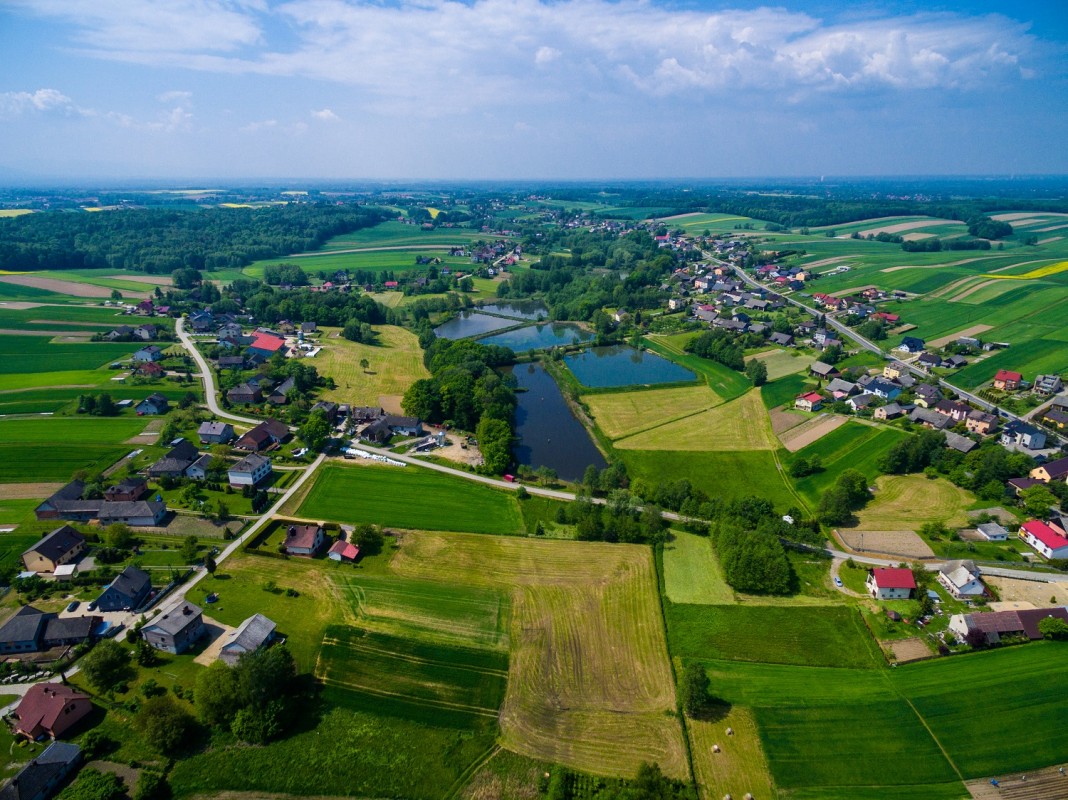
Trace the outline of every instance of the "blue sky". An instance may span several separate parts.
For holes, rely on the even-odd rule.
[[[763,176],[1068,173],[1068,5],[1061,2],[790,2],[774,6],[694,0],[465,0],[2,0],[0,21],[0,183],[38,177],[79,179],[600,179]]]

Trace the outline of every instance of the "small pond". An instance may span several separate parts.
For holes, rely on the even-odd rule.
[[[628,345],[617,345],[604,347],[594,347],[577,354],[565,356],[565,363],[582,385],[593,388],[670,383],[695,380],[695,375],[687,369],[648,351],[640,351]]]
[[[479,313],[475,311],[463,310],[457,316],[433,330],[437,337],[456,340],[480,335],[516,325],[517,321]]]
[[[557,346],[589,341],[594,337],[592,333],[573,323],[560,322],[534,324],[532,325],[479,339],[480,344],[506,346],[518,353],[538,349],[545,349]]]
[[[479,310],[492,314],[526,320],[548,319],[548,309],[541,303],[536,301],[530,302],[511,302],[500,301],[479,306]]]
[[[518,442],[514,450],[517,462],[534,468],[545,466],[552,468],[563,480],[580,481],[585,470],[591,464],[602,470],[606,465],[606,461],[591,439],[587,431],[572,413],[555,381],[539,363],[515,365],[512,370],[522,391],[517,394],[518,404],[515,417]]]

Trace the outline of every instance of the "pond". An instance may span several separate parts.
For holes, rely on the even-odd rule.
[[[548,309],[541,303],[536,301],[524,302],[520,301],[514,302],[507,302],[500,301],[481,305],[478,309],[489,313],[518,319],[531,320],[548,319]]]
[[[454,340],[480,335],[516,325],[517,321],[479,313],[475,311],[463,310],[459,315],[434,329],[434,333],[439,337]]]
[[[538,349],[545,349],[561,345],[568,345],[578,342],[590,341],[594,335],[576,324],[564,322],[555,322],[532,325],[479,339],[480,344],[506,346],[518,353]]]
[[[585,470],[591,464],[602,470],[608,464],[595,445],[584,427],[572,413],[555,381],[539,363],[518,365],[511,369],[523,391],[517,394],[518,404],[515,417],[518,442],[514,452],[518,462],[534,468],[545,466],[552,468],[563,480],[580,481]]]
[[[582,385],[595,388],[669,383],[695,380],[695,375],[689,370],[648,351],[640,351],[627,345],[617,345],[604,347],[594,347],[580,353],[566,356],[565,363]]]

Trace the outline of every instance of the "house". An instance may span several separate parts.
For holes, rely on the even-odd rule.
[[[85,488],[84,482],[75,480],[62,487],[35,508],[35,516],[38,521],[60,519],[86,522],[97,517],[102,504],[101,500],[83,500],[82,495]]]
[[[0,790],[0,800],[48,800],[56,794],[81,761],[81,750],[77,744],[54,741],[43,751],[23,766]]]
[[[256,452],[284,442],[290,435],[288,427],[277,419],[269,419],[263,421],[238,439],[233,446],[237,449]]]
[[[361,438],[376,444],[381,444],[388,441],[393,434],[385,419],[379,419],[366,426],[360,433]]]
[[[10,655],[35,652],[39,650],[46,618],[45,612],[28,605],[22,607],[0,627],[0,655]]]
[[[997,644],[1003,636],[1017,636],[1035,640],[1044,638],[1037,625],[1045,618],[1056,617],[1068,622],[1068,609],[1061,607],[1052,608],[1023,609],[993,612],[953,615],[950,619],[948,629],[963,641],[971,641],[975,638],[979,638],[987,644]]]
[[[222,339],[231,338],[233,339],[240,338],[243,334],[241,326],[235,322],[228,322],[219,326],[217,330],[217,335],[220,340]]]
[[[816,361],[809,368],[811,374],[817,378],[826,379],[837,377],[840,372],[833,366],[820,361]]]
[[[856,394],[859,390],[859,386],[855,383],[839,378],[834,378],[826,385],[825,390],[831,394],[836,400]]]
[[[948,417],[956,423],[965,421],[972,410],[967,404],[958,401],[942,400],[934,405],[934,410],[938,413]]]
[[[917,405],[923,408],[928,408],[933,406],[939,402],[943,397],[941,390],[934,386],[927,384],[919,384],[914,388],[915,401]]]
[[[289,400],[289,394],[295,390],[295,378],[289,377],[267,394],[266,400],[273,405],[285,405]]]
[[[263,397],[262,392],[259,387],[246,382],[233,387],[227,391],[227,398],[230,403],[237,405],[244,405],[262,402]]]
[[[924,352],[917,358],[916,363],[924,368],[929,370],[941,366],[943,362],[940,356],[932,353]]]
[[[207,479],[210,467],[215,457],[210,454],[203,454],[185,470],[185,476],[191,479],[201,481]]]
[[[340,539],[333,544],[328,552],[328,558],[335,561],[354,562],[358,557],[360,552],[359,547],[349,542]]]
[[[149,574],[133,566],[128,566],[106,587],[96,602],[97,608],[101,611],[118,611],[135,609],[141,606],[148,597],[151,590],[151,580]]]
[[[794,337],[789,334],[777,332],[773,332],[768,338],[768,341],[774,344],[786,347],[792,346],[794,342]]]
[[[272,642],[275,636],[276,625],[273,621],[261,614],[257,613],[243,621],[240,626],[228,634],[219,652],[219,660],[230,666],[235,666],[243,655],[258,651]]]
[[[966,419],[966,426],[968,431],[984,435],[992,433],[997,427],[999,423],[998,417],[993,414],[979,410],[972,410]]]
[[[383,420],[393,433],[411,436],[421,436],[424,432],[420,418],[388,415]]]
[[[811,412],[819,410],[822,406],[823,398],[818,392],[810,392],[800,395],[795,398],[795,408],[802,410]]]
[[[253,340],[248,349],[249,354],[269,358],[277,352],[284,352],[285,344],[285,339],[275,334],[257,331],[253,336]]]
[[[139,500],[148,492],[148,483],[143,477],[129,477],[119,483],[107,488],[104,492],[105,501],[113,502],[127,502]]]
[[[885,400],[895,400],[901,393],[901,387],[882,377],[876,377],[867,384],[865,390]]]
[[[978,535],[988,541],[1006,541],[1008,537],[1008,531],[1002,526],[995,522],[989,522],[978,525],[976,529]]]
[[[944,360],[942,366],[948,369],[958,369],[967,365],[967,360],[964,356],[958,355],[952,355]]]
[[[231,467],[228,471],[228,479],[231,486],[255,486],[271,474],[272,466],[270,458],[254,453],[250,453]]]
[[[1068,457],[1051,461],[1037,467],[1031,471],[1030,476],[1039,480],[1045,483],[1052,481],[1064,481],[1068,475]]]
[[[1060,392],[1063,387],[1063,383],[1059,375],[1054,374],[1052,375],[1038,375],[1035,380],[1032,389],[1033,392],[1043,395],[1051,395]]]
[[[1047,559],[1068,559],[1068,539],[1045,522],[1037,520],[1030,520],[1022,525],[1018,533],[1018,537]]]
[[[1011,489],[1016,497],[1020,497],[1022,493],[1033,486],[1042,484],[1045,482],[1029,477],[1019,477],[1006,480],[1007,488]]]
[[[687,307],[688,303],[687,299],[673,297],[668,300],[668,307],[669,311],[678,311],[683,310]]]
[[[944,431],[946,439],[945,444],[946,447],[966,454],[978,446],[978,442],[949,430]]]
[[[865,584],[869,593],[877,600],[909,599],[916,588],[915,580],[911,570],[904,568],[888,568],[878,567],[870,570]]]
[[[66,685],[49,683],[38,683],[30,687],[14,712],[16,720],[14,727],[16,734],[24,736],[33,741],[47,737],[53,739],[59,738],[92,711],[92,704],[89,697]]]
[[[152,324],[144,324],[134,329],[132,333],[137,338],[143,341],[151,341],[157,337],[157,327]]]
[[[319,401],[313,405],[310,411],[314,412],[317,410],[321,410],[329,423],[332,425],[336,424],[339,414],[339,404],[329,401]]]
[[[893,349],[912,354],[923,352],[926,346],[924,340],[914,337],[905,336],[898,346]]]
[[[159,393],[153,393],[136,405],[136,411],[137,415],[161,415],[169,412],[169,403],[166,397]]]
[[[60,617],[55,614],[46,614],[44,628],[41,642],[43,650],[80,644],[93,638],[103,619],[99,616],[86,615],[71,617]]]
[[[149,466],[148,471],[149,476],[154,478],[165,477],[182,477],[189,466],[201,456],[194,444],[184,438],[160,459]]]
[[[884,366],[883,372],[883,376],[888,379],[893,380],[899,378],[900,376],[909,372],[908,367],[900,362],[895,361]]]
[[[1017,420],[1013,420],[1005,425],[1002,431],[1000,439],[1001,444],[1008,446],[1016,445],[1031,450],[1040,450],[1046,446],[1046,434],[1039,429],[1027,423]]]
[[[199,607],[184,600],[173,605],[142,628],[141,633],[146,643],[159,650],[174,654],[182,654],[206,633],[206,629],[203,622],[203,612]]]
[[[995,375],[993,381],[993,388],[1006,391],[1014,391],[1018,389],[1023,377],[1021,373],[1002,369],[999,369]]]
[[[1058,410],[1052,409],[1044,412],[1041,419],[1042,424],[1061,430],[1068,428],[1068,413]]]
[[[217,360],[217,365],[219,370],[229,369],[232,370],[240,370],[244,368],[245,364],[245,360],[244,356],[220,356]]]
[[[164,357],[161,349],[155,345],[149,345],[136,351],[132,356],[132,360],[136,362],[152,362],[161,361]]]
[[[845,402],[851,408],[854,413],[859,412],[868,408],[879,399],[875,394],[865,392],[865,393],[849,398]]]
[[[895,419],[903,415],[904,411],[903,407],[897,403],[893,402],[875,409],[872,416],[877,420],[886,421]]]
[[[133,374],[151,378],[162,377],[165,371],[159,363],[155,362],[145,362],[136,367]]]
[[[66,524],[51,532],[22,554],[22,559],[27,571],[38,573],[53,573],[57,567],[69,563],[76,562],[86,550],[86,538],[75,529]]]
[[[233,427],[230,423],[220,422],[204,422],[198,427],[197,434],[202,444],[226,444],[235,438],[235,433]]]
[[[358,423],[364,423],[373,421],[384,416],[386,412],[380,407],[367,407],[353,406],[350,410],[350,417],[353,422]]]
[[[299,525],[293,524],[287,528],[284,546],[287,554],[292,555],[314,556],[320,551],[325,541],[325,534],[321,525]]]
[[[980,571],[972,560],[955,560],[946,562],[938,572],[937,579],[956,600],[964,600],[984,596],[986,589],[980,577]]]

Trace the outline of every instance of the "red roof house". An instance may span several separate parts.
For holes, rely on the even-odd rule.
[[[49,683],[40,683],[32,686],[19,704],[15,712],[17,720],[15,727],[17,733],[35,741],[46,736],[54,739],[61,736],[89,713],[93,708],[89,697],[65,685]]]
[[[795,407],[807,411],[815,411],[820,408],[824,398],[818,392],[811,392],[798,396],[795,400]]]
[[[332,560],[354,562],[358,557],[360,552],[359,547],[351,543],[340,539],[333,544],[328,552],[328,558]]]
[[[1021,539],[1047,559],[1068,559],[1068,539],[1049,525],[1039,520],[1030,520],[1022,525],[1018,534]]]
[[[285,346],[285,341],[282,337],[267,333],[257,332],[253,337],[253,341],[249,347],[250,351],[254,351],[268,357],[280,350]]]
[[[1022,373],[1001,369],[996,374],[993,381],[993,388],[1001,390],[1014,390],[1018,388],[1020,383],[1023,379]]]
[[[883,600],[890,599],[908,599],[916,588],[915,579],[910,569],[905,568],[876,568],[870,571],[865,585],[875,599]]]

